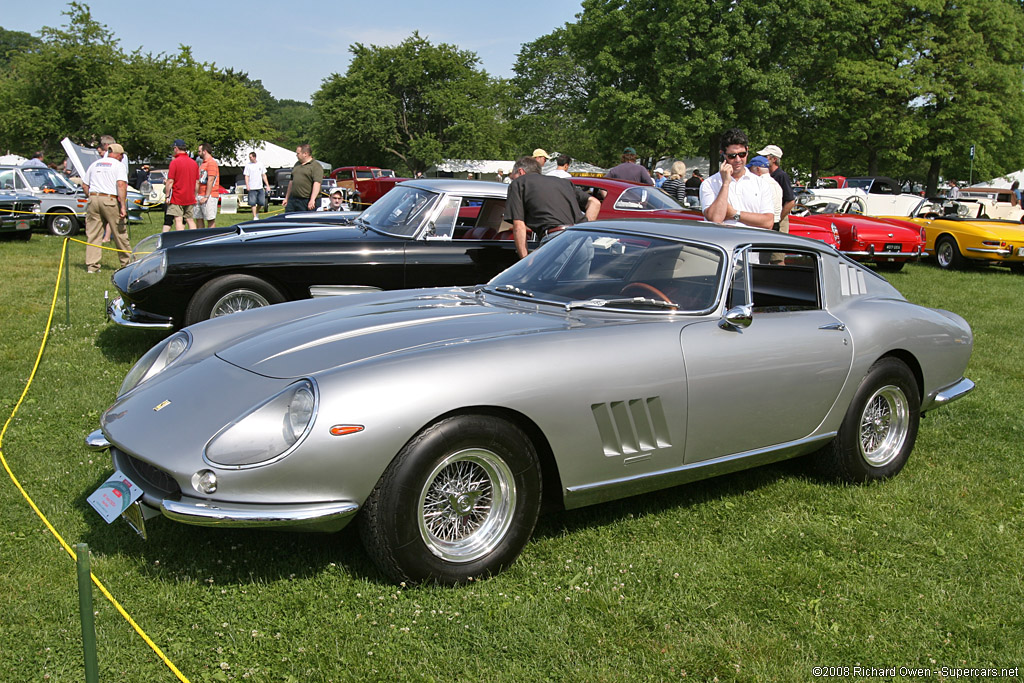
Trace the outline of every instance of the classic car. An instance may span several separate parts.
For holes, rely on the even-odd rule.
[[[142,184],[140,190],[145,196],[145,206],[152,208],[162,207],[166,200],[165,191],[167,169],[155,169],[150,171],[149,179]]]
[[[484,286],[373,293],[289,303],[210,320],[177,332],[148,351],[131,370],[86,444],[111,452],[116,478],[130,495],[121,510],[140,533],[155,533],[159,515],[185,524],[335,531],[355,520],[369,556],[391,581],[456,584],[497,572],[514,561],[531,536],[542,503],[571,510],[806,454],[819,474],[851,483],[887,479],[902,470],[914,446],[921,414],[964,396],[974,385],[963,375],[974,344],[970,328],[959,315],[911,304],[883,278],[819,242],[776,232],[685,221],[597,221],[568,228]]]
[[[108,304],[109,318],[125,326],[169,329],[249,308],[311,297],[426,286],[479,284],[486,281],[516,261],[515,247],[503,218],[507,186],[501,183],[434,179],[405,182],[363,213],[302,213],[243,223],[233,227],[162,233],[138,242],[133,253],[138,260],[111,275],[120,296]]]
[[[598,215],[598,219],[627,217],[636,218],[652,218],[689,219],[702,220],[702,215],[699,210],[686,209],[674,199],[650,185],[634,183],[615,179],[591,177],[572,177],[570,182],[588,192],[601,202],[601,209]]]
[[[84,226],[87,200],[82,189],[72,183],[62,174],[50,168],[0,165],[0,189],[11,189],[23,194],[31,194],[40,201],[43,218],[39,225],[51,234],[62,237],[75,235]],[[129,186],[127,190],[128,210],[128,220],[132,222],[140,222],[144,196]]]
[[[902,185],[891,178],[879,176],[845,178],[845,184],[840,188],[820,188],[806,189],[797,196],[797,204],[811,213],[856,213],[873,216],[887,215],[910,216],[923,200],[920,195],[903,192]]]
[[[360,207],[370,206],[404,179],[396,176],[393,170],[369,166],[344,166],[331,171],[329,177],[335,180],[336,184],[354,191],[353,202],[358,202]]]
[[[977,199],[984,205],[986,217],[996,219],[1011,220],[1020,222],[1024,220],[1024,208],[1018,205],[1015,206],[1011,200],[1011,190],[1007,188],[983,187],[969,187],[960,190],[959,199]]]
[[[854,214],[812,214],[791,218],[791,234],[794,221],[801,224],[813,224],[834,229],[839,238],[838,249],[854,260],[873,263],[879,271],[898,272],[907,261],[919,260],[925,253],[924,248],[926,240],[923,228],[908,220],[895,218],[884,219]]]
[[[274,175],[274,182],[268,190],[268,202],[282,204],[290,182],[292,177],[292,168],[277,170]]]
[[[21,193],[11,190],[0,190],[0,236],[11,236],[24,241],[30,241],[32,229],[41,222],[41,201],[30,194]]]
[[[910,220],[921,226],[926,234],[925,250],[935,255],[938,265],[944,269],[958,269],[970,264],[998,264],[1007,265],[1016,272],[1024,274],[1024,225],[1018,221],[992,218],[988,217],[994,201],[989,199],[972,199],[944,200],[936,199],[923,204]]]

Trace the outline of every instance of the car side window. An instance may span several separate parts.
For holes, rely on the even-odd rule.
[[[12,190],[15,189],[15,172],[11,169],[0,171],[0,189],[8,189]]]
[[[460,205],[454,233],[454,239],[476,239],[483,240],[498,239],[501,233],[511,230],[511,224],[504,221],[505,199],[501,198],[479,198],[465,197]]]
[[[822,305],[817,256],[811,253],[795,251],[780,252],[763,248],[753,248],[750,253],[750,273],[754,312],[766,313],[821,309]],[[730,293],[729,306],[740,305],[742,301],[733,301],[737,298],[735,286]]]

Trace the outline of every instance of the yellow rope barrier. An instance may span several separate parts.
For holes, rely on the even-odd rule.
[[[77,555],[73,549],[57,531],[21,484],[10,467],[2,451],[3,439],[9,427],[26,396],[38,370],[49,335],[67,251],[66,242],[71,238],[65,238],[65,246],[63,250],[45,330],[31,373],[19,398],[0,432],[0,461],[9,477],[32,509],[71,558],[73,562],[77,562]],[[101,592],[143,640],[175,675],[182,683],[189,683],[188,679],[167,657],[113,596],[94,573],[90,573],[91,580]]]

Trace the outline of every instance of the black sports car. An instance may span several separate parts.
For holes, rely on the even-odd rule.
[[[167,329],[177,328],[217,316],[292,300],[369,291],[450,285],[471,285],[486,282],[517,260],[509,224],[503,220],[507,186],[501,183],[442,179],[404,181],[363,213],[308,213],[239,224],[235,227],[163,233],[144,239],[135,248],[136,261],[111,276],[121,296],[108,303],[107,312],[113,321],[124,326]]]

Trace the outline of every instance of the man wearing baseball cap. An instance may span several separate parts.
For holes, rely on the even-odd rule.
[[[126,266],[130,262],[129,253],[131,249],[127,235],[125,224],[127,213],[127,172],[123,163],[124,149],[120,144],[112,143],[107,146],[107,155],[93,162],[88,168],[83,179],[83,189],[88,200],[86,212],[86,232],[88,245],[85,260],[88,274],[100,271],[101,249],[97,246],[102,238],[105,224],[112,226],[112,238],[117,248],[121,266]]]
[[[189,229],[196,229],[196,224],[193,215],[193,208],[196,202],[199,184],[199,170],[195,162],[190,159],[186,152],[186,143],[181,139],[176,139],[173,144],[173,151],[174,157],[169,166],[165,190],[167,205],[167,215],[174,218],[175,230],[184,230],[184,222],[187,222]]]
[[[654,181],[646,169],[641,165],[636,162],[637,158],[637,154],[634,148],[630,147],[626,147],[621,157],[621,163],[610,169],[605,175],[605,177],[650,185],[655,185]]]
[[[533,158],[540,164],[543,175],[543,168],[547,162],[550,156],[543,148],[536,148],[532,154]]]
[[[791,181],[787,173],[780,167],[779,162],[783,153],[779,146],[771,144],[756,153],[765,156],[769,163],[770,176],[777,182],[782,189],[782,202],[781,219],[779,219],[779,229],[783,232],[789,232],[789,215],[795,205],[795,194],[792,189]]]

